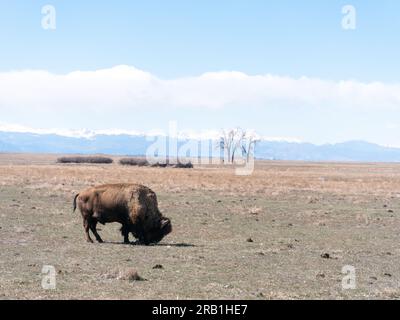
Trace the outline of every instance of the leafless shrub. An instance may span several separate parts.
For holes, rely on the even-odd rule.
[[[177,168],[193,168],[193,164],[191,162],[183,163],[179,162],[172,167]]]
[[[145,280],[145,279],[141,277],[135,269],[130,268],[125,270],[120,270],[119,274],[117,278],[119,280],[126,280],[131,282],[134,281],[141,281]]]
[[[126,280],[130,282],[137,281],[144,281],[145,279],[141,277],[135,269],[131,268],[126,268],[128,269],[114,269],[102,275],[103,278],[108,280],[112,279],[121,280]]]
[[[122,158],[124,159],[120,159],[119,162],[122,165],[139,166],[149,166],[149,162],[145,159],[137,158]]]
[[[164,168],[170,165],[167,163],[160,163],[158,162],[153,164],[152,163],[151,167],[159,167]]]
[[[176,162],[170,161],[168,158],[166,162],[162,162],[150,163],[145,159],[141,158],[123,158],[118,162],[122,165],[139,166],[144,166],[157,167],[164,168],[168,167],[177,168],[193,168],[193,164],[190,162],[183,163],[178,161],[179,162],[174,161]]]
[[[114,161],[110,158],[97,156],[83,157],[85,156],[74,156],[70,157],[62,157],[57,159],[57,163],[82,163],[101,164],[109,164],[113,162]]]

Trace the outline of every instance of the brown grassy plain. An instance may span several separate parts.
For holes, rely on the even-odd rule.
[[[149,299],[153,298],[184,299],[331,299],[389,299],[400,298],[400,164],[314,163],[258,161],[252,176],[235,176],[232,169],[227,167],[196,167],[192,169],[129,167],[118,165],[118,158],[110,165],[64,165],[55,163],[57,155],[0,154],[0,299]],[[142,183],[150,187],[158,194],[161,212],[172,219],[174,231],[158,245],[150,246],[123,245],[118,225],[97,226],[106,244],[90,244],[85,242],[80,213],[72,213],[72,196],[80,190],[94,184],[130,182]],[[57,289],[44,291],[41,286],[41,270],[43,265],[54,265],[57,271]],[[356,268],[356,290],[342,290],[342,269],[346,264]],[[147,281],[130,281],[123,277],[114,276],[118,271],[127,272],[132,269]],[[321,257],[327,252],[329,259]]]

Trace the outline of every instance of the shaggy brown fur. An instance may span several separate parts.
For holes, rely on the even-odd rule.
[[[121,232],[124,237],[124,242],[129,244],[129,233],[131,233],[142,243],[147,244],[159,242],[165,236],[172,231],[172,227],[170,219],[163,217],[158,208],[157,198],[155,193],[149,188],[145,186],[137,184],[108,184],[89,188],[76,195],[74,199],[74,212],[77,206],[78,206],[82,215],[87,242],[93,242],[89,234],[89,228],[95,236],[98,242],[103,242],[99,234],[97,233],[96,226],[98,222],[104,224],[114,222],[122,223]]]

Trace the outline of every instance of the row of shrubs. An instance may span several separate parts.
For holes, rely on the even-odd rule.
[[[80,156],[74,156],[72,157],[62,157],[57,159],[58,164],[59,163],[82,163],[101,164],[109,164],[114,162],[111,158],[95,156],[88,157]]]
[[[193,164],[190,162],[185,163],[177,162],[171,162],[167,160],[166,163],[159,163],[161,162],[153,163],[149,163],[146,159],[134,158],[122,158],[124,159],[120,159],[119,163],[122,165],[140,166],[161,167],[185,168],[193,168]]]
[[[139,158],[123,158],[119,160],[119,163],[122,165],[141,166],[149,166],[149,162],[145,159]]]
[[[146,159],[140,158],[123,158],[118,161],[122,165],[139,166],[162,167],[185,168],[193,168],[193,164],[191,162],[185,163],[178,162],[176,163],[168,161],[168,159],[166,163],[149,163]],[[113,159],[105,157],[93,156],[88,157],[84,156],[73,156],[71,157],[62,157],[57,159],[57,163],[79,163],[102,164],[108,164],[113,163]]]

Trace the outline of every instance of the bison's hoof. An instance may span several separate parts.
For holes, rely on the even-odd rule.
[[[93,243],[93,240],[91,239],[87,239],[88,244],[89,243]]]
[[[96,240],[100,243],[101,243],[105,242],[101,239],[98,239]]]

